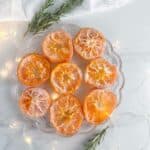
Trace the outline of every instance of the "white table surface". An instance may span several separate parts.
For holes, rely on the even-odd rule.
[[[114,127],[109,129],[104,140],[104,142],[101,147],[97,147],[97,150],[150,150],[149,135],[149,131],[150,125],[149,121],[150,109],[150,44],[150,0],[137,0],[132,3],[121,8],[105,12],[88,14],[80,17],[65,18],[62,22],[77,24],[81,26],[88,26],[96,28],[102,31],[108,39],[112,42],[117,53],[121,56],[123,63],[123,70],[125,75],[126,81],[123,93],[122,103],[121,104],[114,113],[113,116],[116,116],[116,121],[114,121]],[[85,135],[76,135],[70,138],[61,137],[55,134],[49,135],[36,130],[28,131],[23,136],[19,126],[20,124],[13,123],[16,114],[11,111],[12,107],[16,108],[12,95],[13,89],[13,74],[9,74],[10,77],[8,81],[5,80],[5,67],[9,68],[12,65],[9,65],[10,61],[16,61],[10,58],[16,54],[14,43],[20,40],[20,35],[27,23],[23,22],[1,22],[0,25],[0,92],[1,96],[0,105],[0,150],[84,150],[83,145],[89,137],[94,134],[95,131]],[[11,123],[7,129],[3,121],[5,119],[12,120],[12,125]],[[8,63],[7,61],[8,57],[4,57],[9,53],[11,54]],[[8,106],[3,106],[7,100],[9,102]],[[36,136],[32,134],[36,132]]]

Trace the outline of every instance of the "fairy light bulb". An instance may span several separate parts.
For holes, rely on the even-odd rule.
[[[2,78],[6,78],[8,75],[8,71],[9,70],[4,69],[0,70],[0,77]]]
[[[7,32],[3,31],[0,31],[0,39],[3,39],[7,36]]]
[[[25,142],[30,145],[32,142],[32,138],[29,136],[25,136],[24,139]]]
[[[15,61],[17,62],[17,63],[21,61],[21,57],[16,57]]]

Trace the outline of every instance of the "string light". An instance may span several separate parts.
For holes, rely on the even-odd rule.
[[[52,146],[53,145],[51,149],[54,150],[56,150],[56,145],[58,144],[58,140],[57,142],[56,140],[52,142]]]
[[[25,136],[24,139],[25,142],[30,145],[32,142],[32,141],[31,137],[27,136]]]
[[[56,150],[55,147],[52,147],[52,150]]]
[[[0,31],[0,39],[2,39],[7,36],[7,33],[3,31]]]
[[[17,63],[21,61],[21,58],[20,57],[16,57],[15,61],[17,62]]]
[[[4,69],[0,70],[0,77],[2,78],[6,78],[8,75],[8,71],[9,70]]]

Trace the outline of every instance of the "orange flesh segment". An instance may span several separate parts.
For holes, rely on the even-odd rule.
[[[43,116],[47,111],[51,103],[50,97],[47,91],[43,89],[39,88],[29,88],[24,91],[23,92],[20,98],[19,103],[20,108],[22,112],[26,115],[31,118],[35,118]]]
[[[22,84],[29,86],[36,86],[41,84],[45,82],[50,76],[50,65],[47,59],[43,56],[38,54],[33,53],[31,54],[30,54],[24,57],[21,61],[18,66],[18,68],[17,72],[18,78]]]
[[[69,34],[62,30],[58,30],[60,31],[56,31],[48,34],[44,40],[42,46],[43,51],[45,55],[51,62],[56,63],[65,62],[70,60],[73,54],[73,46],[71,36]]]
[[[87,66],[85,74],[85,81],[90,84],[94,86],[94,87],[103,88],[108,86],[114,84],[117,78],[117,70],[116,66],[110,63],[104,59],[103,58],[99,58],[97,59],[96,59],[90,62],[91,63]]]
[[[81,126],[83,119],[83,115],[81,105],[78,99],[74,96],[70,94],[63,94],[55,101],[53,103],[50,109],[50,120],[54,127],[56,128],[57,132],[61,134],[66,136],[70,136],[74,134],[78,131]]]
[[[73,93],[79,88],[82,78],[82,74],[80,69],[77,65],[70,63],[63,63],[58,65],[53,69],[53,70],[51,74],[51,83],[54,88],[56,92],[61,93]]]
[[[92,91],[86,97],[84,101],[84,112],[86,120],[90,123],[93,124],[97,125],[100,124],[110,117],[111,114],[115,108],[117,104],[117,99],[115,94],[110,91],[106,90],[97,89]]]
[[[105,39],[102,33],[101,33],[94,29],[90,28],[81,28],[77,35],[76,36],[74,40],[74,47],[76,52],[84,59],[89,60],[94,59],[100,57],[103,53],[105,49],[106,40]]]

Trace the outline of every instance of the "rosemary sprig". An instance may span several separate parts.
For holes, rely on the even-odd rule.
[[[40,9],[34,16],[30,23],[29,22],[28,28],[25,34],[29,32],[33,32],[31,33],[35,34],[39,32],[44,30],[56,22],[58,22],[59,21],[61,16],[69,12],[75,8],[76,7],[80,5],[83,1],[84,0],[68,0],[65,2],[58,8],[53,12],[50,12],[48,9],[53,5],[55,0],[46,0],[46,2],[44,4]]]
[[[41,18],[46,14],[46,10],[51,6],[54,4],[54,0],[46,0],[44,4],[43,4],[38,12],[36,12],[31,21],[28,25],[27,31],[26,31],[24,35],[25,35],[29,32],[33,32],[32,31],[34,32],[34,28],[36,28],[38,21],[39,23],[40,18]]]
[[[100,133],[98,133],[85,144],[85,149],[83,150],[96,150],[96,146],[100,144],[102,142],[107,130],[109,127],[104,128]]]

